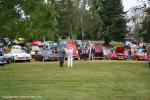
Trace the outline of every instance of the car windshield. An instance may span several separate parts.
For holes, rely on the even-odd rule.
[[[41,53],[43,55],[52,55],[53,54],[51,50],[42,50]]]
[[[19,49],[12,49],[11,52],[14,53],[24,53],[26,51]]]
[[[145,55],[145,53],[143,52],[137,52],[137,55]]]

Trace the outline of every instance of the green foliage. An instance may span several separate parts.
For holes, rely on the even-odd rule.
[[[70,35],[78,34],[80,27],[80,11],[79,7],[78,2],[76,2],[72,0],[61,0],[57,2],[56,7],[58,13],[57,17],[58,25],[58,34],[72,34]]]
[[[142,36],[144,38],[144,42],[150,42],[150,38],[149,40],[150,36],[150,8],[148,8],[144,11],[146,11],[147,15],[144,20],[143,23],[143,31],[142,29],[143,33],[144,34],[139,35]]]
[[[120,0],[93,0],[93,9],[100,17],[99,22],[99,26],[100,30],[98,31],[100,35],[101,39],[105,35],[103,34],[108,34],[112,40],[121,41],[123,40],[121,39],[123,39],[126,32],[126,23],[125,16],[123,10],[122,1]]]
[[[17,6],[20,1],[18,0],[8,1],[10,0],[1,0],[0,3],[0,35],[1,33],[0,38],[9,36],[13,38],[15,34],[18,34],[14,32],[16,29],[15,25],[18,24],[18,19],[20,16],[19,11],[16,11],[15,7]]]
[[[111,41],[110,37],[107,35],[105,35],[104,38],[104,45],[110,46],[109,45],[111,44],[109,44]]]
[[[57,31],[56,27],[57,25],[57,19],[56,21],[57,12],[55,10],[55,6],[53,4],[49,3],[42,3],[44,2],[40,0],[38,1],[32,0],[28,0],[24,2],[23,7],[24,10],[29,17],[26,21],[30,22],[29,23],[30,32],[31,37],[35,38],[36,39],[42,39],[43,36],[45,36],[49,39],[54,40],[54,35]]]
[[[55,10],[55,6],[49,2],[48,3],[44,3],[44,1],[40,0],[27,0],[23,1],[17,0],[10,1],[6,0],[2,0],[0,4],[1,11],[0,20],[2,20],[0,24],[0,28],[1,38],[4,37],[8,37],[12,38],[21,37],[29,38],[42,39],[43,35],[45,35],[45,33],[49,33],[47,34],[46,34],[49,39],[53,40],[54,36],[55,32],[56,34],[57,28],[56,30],[57,22],[56,17],[57,13]]]
[[[109,34],[112,39],[118,41],[122,41],[123,38],[126,32],[126,23],[124,15],[125,13],[123,12],[123,8],[121,0],[105,0],[103,4],[103,11],[104,9],[103,13],[104,11],[103,17],[104,27],[103,25],[104,29],[103,27],[103,32]]]
[[[124,36],[125,31],[126,33],[126,29],[123,9],[122,5],[121,0],[58,0],[10,0],[12,1],[5,0],[1,0],[0,3],[0,12],[1,10],[0,18],[1,22],[0,23],[0,34],[1,34],[0,38],[7,37],[9,37],[13,39],[17,37],[31,38],[39,40],[43,40],[43,36],[47,38],[46,39],[50,40],[54,40],[57,41],[56,35],[59,34],[71,34],[75,39],[77,35],[77,37],[80,38],[97,40],[101,39],[101,41],[104,37],[104,34],[108,34],[113,40],[121,40]],[[82,38],[81,33],[83,33],[83,37]],[[86,8],[89,7],[89,9]]]

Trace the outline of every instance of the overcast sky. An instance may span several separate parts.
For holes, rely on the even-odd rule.
[[[123,0],[124,10],[126,11],[133,7],[137,6],[138,5],[142,4],[142,2],[146,2],[148,0]]]
[[[124,10],[126,11],[130,9],[130,8],[135,6],[139,4],[137,1],[138,0],[123,0]]]

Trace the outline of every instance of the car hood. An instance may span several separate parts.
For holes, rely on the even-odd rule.
[[[25,53],[7,53],[9,54],[5,54],[5,56],[12,56],[25,57],[30,57],[32,55]]]

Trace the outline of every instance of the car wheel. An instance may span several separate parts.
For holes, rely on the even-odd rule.
[[[78,60],[78,58],[73,58],[76,60]]]
[[[30,62],[30,60],[27,60],[27,62]]]

